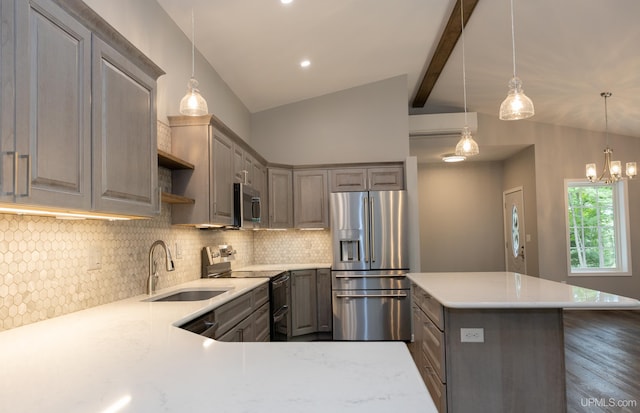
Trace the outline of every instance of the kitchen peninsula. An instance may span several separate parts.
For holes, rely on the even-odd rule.
[[[156,298],[184,289],[229,289],[225,293],[204,301],[170,302],[151,302],[143,295],[17,328],[0,333],[0,411],[15,413],[49,412],[143,413],[170,412],[362,412],[371,413],[392,411],[434,413],[436,409],[424,386],[404,344],[400,342],[228,343],[211,340],[182,329],[178,326],[267,282],[266,278],[226,279],[199,279],[157,292]]]
[[[471,272],[467,273],[411,273],[415,340],[411,347],[415,361],[440,412],[460,412],[479,411],[477,406],[482,406],[482,411],[527,412],[566,412],[563,315],[564,309],[640,309],[640,302],[629,298],[510,272]]]

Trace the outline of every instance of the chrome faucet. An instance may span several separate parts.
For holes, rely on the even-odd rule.
[[[165,242],[161,240],[156,240],[151,246],[149,252],[149,275],[147,281],[147,292],[150,296],[154,293],[158,278],[159,278],[157,270],[157,262],[153,258],[153,252],[156,246],[160,245],[164,249],[166,258],[166,271],[174,271],[175,269],[171,254],[169,249]]]

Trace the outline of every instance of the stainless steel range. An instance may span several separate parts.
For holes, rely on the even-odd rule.
[[[410,281],[405,277],[409,267],[406,213],[407,204],[405,191],[333,192],[330,198],[331,227],[333,256],[332,277],[333,311],[333,340],[400,340],[409,341],[411,337]]]
[[[288,271],[277,270],[257,271],[232,271],[229,262],[215,262],[215,257],[211,255],[212,248],[205,248],[202,251],[202,278],[269,278],[270,303],[271,319],[271,341],[288,341],[291,337],[291,313],[290,276]]]

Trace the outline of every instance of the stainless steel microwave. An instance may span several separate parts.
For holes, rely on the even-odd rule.
[[[234,227],[250,228],[259,228],[261,220],[261,204],[260,193],[256,189],[240,183],[233,183],[234,201]]]

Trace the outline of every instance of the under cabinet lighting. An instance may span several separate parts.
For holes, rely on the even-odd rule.
[[[94,214],[90,214],[80,212],[60,211],[32,208],[0,207],[0,213],[19,215],[29,215],[51,217],[59,219],[73,220],[92,219],[114,221],[123,221],[133,219],[128,217]]]

